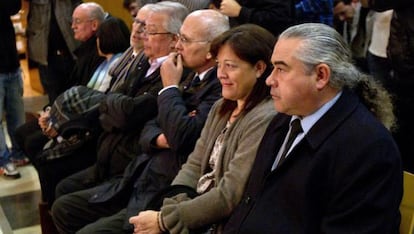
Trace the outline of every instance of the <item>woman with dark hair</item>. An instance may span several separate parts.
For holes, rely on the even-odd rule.
[[[129,40],[130,32],[126,24],[122,20],[117,18],[112,17],[107,19],[102,23],[97,32],[97,47],[99,55],[106,58],[98,67],[95,71],[93,75],[87,85],[87,87],[95,89],[99,91],[106,92],[109,87],[111,79],[112,79],[108,72],[112,66],[116,63],[122,54],[130,45]]]
[[[217,59],[217,76],[221,82],[223,98],[216,102],[210,112],[205,125],[193,151],[172,183],[171,189],[178,188],[176,192],[177,196],[170,197],[166,195],[160,211],[147,210],[131,218],[129,223],[134,224],[134,233],[159,233],[167,231],[171,233],[179,233],[203,229],[203,227],[212,225],[218,233],[221,229],[221,225],[230,214],[235,206],[239,203],[256,154],[258,144],[270,120],[275,114],[265,80],[270,73],[272,67],[270,60],[275,38],[271,33],[257,25],[247,24],[230,29],[212,41],[211,52]],[[191,198],[191,193],[197,194],[195,198]],[[186,194],[179,191],[193,191]]]

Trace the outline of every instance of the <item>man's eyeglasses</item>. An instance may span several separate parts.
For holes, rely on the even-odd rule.
[[[138,19],[134,19],[134,23],[138,24],[139,26],[144,27],[145,25],[145,21],[142,21]]]
[[[173,34],[169,32],[157,32],[149,31],[147,27],[146,28],[145,26],[141,28],[140,32],[144,34],[145,35],[153,36],[154,35],[164,35]]]
[[[198,43],[206,43],[210,41],[206,40],[192,40],[187,38],[180,34],[177,34],[178,39],[181,43],[185,44]]]
[[[95,19],[82,19],[84,20],[77,18],[71,20],[71,24],[78,25],[86,22],[90,22],[94,20]]]
[[[171,34],[173,33],[167,32],[149,32],[144,29],[142,33],[146,35],[152,36],[155,35],[164,35]]]

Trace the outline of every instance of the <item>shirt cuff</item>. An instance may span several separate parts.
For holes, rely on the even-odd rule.
[[[179,86],[177,85],[171,85],[166,87],[165,87],[158,92],[158,96],[159,95],[163,94],[161,93],[168,89],[173,88],[177,88],[178,90]]]

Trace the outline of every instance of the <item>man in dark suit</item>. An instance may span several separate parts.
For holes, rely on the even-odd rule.
[[[172,180],[193,149],[204,125],[210,108],[221,95],[221,86],[217,78],[217,71],[215,67],[215,59],[210,52],[210,43],[216,36],[229,29],[229,23],[227,18],[215,10],[200,10],[192,13],[186,17],[178,35],[178,41],[175,46],[176,52],[171,53],[161,66],[161,76],[163,87],[158,94],[158,115],[156,119],[148,121],[140,135],[140,144],[144,153],[138,156],[129,164],[121,178],[113,178],[110,182],[88,189],[64,195],[57,200],[52,208],[53,217],[59,231],[63,233],[97,233],[110,230],[114,233],[126,232],[131,233],[132,229],[128,221],[129,217],[135,215],[140,211],[145,209],[152,197],[159,191],[169,186]],[[180,83],[183,75],[183,67],[190,68],[195,72]]]
[[[281,113],[276,116],[269,126],[261,142],[243,199],[226,224],[225,233],[398,233],[400,220],[399,207],[402,195],[402,173],[400,156],[396,145],[386,127],[392,128],[395,121],[389,94],[371,79],[359,72],[351,62],[351,55],[346,44],[338,33],[328,26],[320,24],[302,24],[290,28],[283,32],[275,46],[272,61],[275,67],[272,73],[267,79],[276,110]],[[299,119],[301,130],[295,137],[292,145],[286,147],[287,137],[291,131],[289,125]],[[287,147],[287,154],[282,158],[283,149]]]

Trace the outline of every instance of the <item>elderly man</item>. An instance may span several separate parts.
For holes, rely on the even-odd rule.
[[[83,3],[76,7],[72,15],[72,28],[74,32],[74,38],[82,43],[74,52],[77,58],[74,69],[69,80],[65,82],[58,94],[75,85],[86,85],[96,68],[103,60],[103,58],[99,56],[96,45],[96,38],[95,34],[100,24],[105,18],[108,15],[104,11],[101,6],[93,2],[86,2],[88,3]]]
[[[55,203],[52,210],[55,221],[60,230],[66,230],[75,223],[85,227],[81,229],[80,233],[96,233],[102,230],[131,233],[132,229],[128,222],[129,217],[144,209],[153,195],[162,189],[168,186],[182,164],[192,150],[204,124],[211,106],[220,97],[221,89],[216,76],[215,59],[209,52],[211,40],[229,28],[229,23],[225,16],[214,10],[200,10],[192,13],[186,18],[180,30],[179,39],[175,46],[177,52],[171,53],[161,67],[161,75],[163,87],[158,96],[158,114],[157,118],[147,123],[142,132],[140,140],[144,153],[135,158],[128,166],[124,173],[123,177],[87,190],[77,192],[60,197]],[[186,78],[184,82],[179,83],[183,75],[183,66],[191,69],[194,73]],[[150,20],[146,20],[147,25],[151,25]],[[131,197],[131,188],[133,192]]]
[[[95,34],[100,24],[105,18],[105,13],[100,5],[91,2],[80,4],[74,11],[72,17],[73,18],[72,27],[75,39],[82,42],[78,48],[74,52],[77,58],[75,65],[68,80],[62,81],[53,88],[54,94],[49,94],[50,100],[54,100],[57,96],[59,94],[74,85],[86,85],[95,70],[104,59],[103,57],[99,56],[96,44],[96,38]],[[26,156],[29,157],[30,161],[34,162],[37,155],[42,149],[44,145],[49,139],[43,135],[42,131],[38,125],[38,121],[32,121],[21,126],[17,129],[16,136],[16,140]]]
[[[154,15],[162,15],[155,25],[169,34],[155,35],[159,38],[149,40],[147,36],[144,36],[144,46],[148,47],[140,57],[136,67],[128,76],[128,80],[121,85],[113,92],[106,95],[96,90],[87,90],[92,95],[100,95],[99,102],[100,108],[92,111],[86,116],[81,116],[80,120],[85,127],[92,129],[88,135],[94,134],[95,125],[106,130],[91,141],[86,146],[81,146],[81,150],[74,151],[69,155],[56,160],[56,156],[49,157],[44,150],[38,169],[39,175],[45,182],[45,188],[47,188],[49,206],[54,200],[54,192],[56,184],[62,179],[87,167],[96,162],[94,166],[88,170],[87,177],[82,180],[87,182],[98,180],[121,173],[138,149],[133,138],[138,137],[144,123],[156,115],[156,102],[153,96],[162,88],[159,72],[159,66],[171,51],[172,46],[177,40],[176,34],[181,23],[188,11],[184,6],[178,3],[173,3],[174,6],[153,6]],[[157,64],[150,69],[149,61],[153,61]],[[173,11],[178,9],[183,13],[174,15]],[[69,143],[57,144],[63,147],[69,147]],[[79,134],[76,139],[82,138],[83,134]],[[96,147],[96,138],[100,138]],[[82,88],[87,88],[80,86],[71,89]]]
[[[274,48],[272,59],[275,68],[266,82],[271,88],[275,109],[280,112],[270,124],[261,142],[243,199],[230,218],[225,228],[225,233],[266,233],[270,230],[274,233],[398,233],[400,219],[399,206],[402,195],[402,176],[401,161],[398,149],[389,131],[395,124],[390,95],[383,88],[369,77],[359,72],[352,63],[350,51],[345,41],[334,29],[326,25],[309,23],[291,27],[281,34]]]

